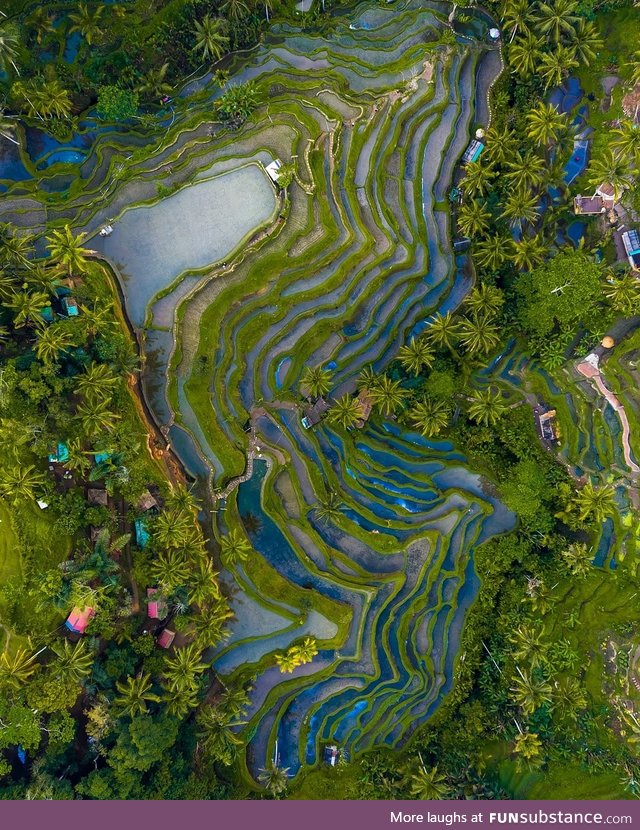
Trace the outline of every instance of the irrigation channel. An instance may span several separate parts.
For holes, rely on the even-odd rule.
[[[211,490],[217,533],[242,525],[256,551],[250,563],[221,574],[236,614],[229,639],[210,657],[221,677],[254,677],[250,708],[239,730],[247,742],[246,766],[252,777],[274,757],[292,775],[320,759],[324,742],[338,742],[351,756],[374,747],[400,745],[433,713],[452,685],[464,617],[478,589],[472,554],[478,543],[513,528],[515,520],[449,442],[427,440],[378,418],[347,438],[325,422],[308,431],[300,424],[299,379],[304,366],[324,363],[333,369],[334,396],[353,390],[362,367],[384,368],[410,336],[425,328],[432,313],[456,308],[472,284],[468,262],[453,254],[447,199],[455,166],[476,126],[486,126],[488,93],[502,66],[499,51],[487,44],[486,23],[479,18],[449,46],[438,45],[451,5],[407,0],[389,7],[360,4],[325,37],[282,24],[253,52],[233,59],[231,84],[255,78],[268,101],[256,118],[234,132],[215,123],[211,102],[220,92],[208,75],[185,86],[154,136],[94,129],[91,145],[78,140],[83,162],[44,173],[46,199],[37,197],[28,177],[36,172],[23,153],[3,201],[13,222],[31,227],[62,219],[91,235],[90,245],[110,263],[119,279],[129,317],[139,333],[145,357],[143,387],[149,406],[188,470]],[[320,651],[311,662],[282,675],[272,656],[305,635],[316,637]],[[285,196],[274,189],[263,168],[275,157],[296,162],[296,178]],[[333,491],[343,506],[332,520],[321,521],[316,506]],[[108,220],[116,230],[105,239],[96,232]],[[215,495],[239,478],[223,499]],[[58,150],[43,145],[42,159]]]

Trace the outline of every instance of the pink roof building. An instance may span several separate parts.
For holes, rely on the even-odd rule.
[[[148,606],[147,604],[148,617],[152,619],[164,620],[168,613],[168,607],[166,601],[159,595],[159,588],[151,587],[147,589]]]
[[[171,645],[176,635],[175,632],[171,631],[167,628],[165,628],[157,639],[156,641],[157,645],[163,648],[168,649]]]
[[[89,606],[81,610],[82,609],[75,607],[69,615],[65,623],[66,627],[71,631],[80,634],[84,634],[87,627],[90,621],[95,615],[95,610]]]

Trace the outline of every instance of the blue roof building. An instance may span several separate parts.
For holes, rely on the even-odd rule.
[[[48,461],[51,463],[62,463],[69,459],[69,453],[67,445],[64,443],[58,443],[55,449],[48,456]]]
[[[462,162],[464,164],[477,161],[485,147],[484,143],[476,139],[473,139],[468,146],[463,155]]]

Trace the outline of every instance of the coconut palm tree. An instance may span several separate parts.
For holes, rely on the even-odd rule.
[[[509,257],[513,245],[513,241],[511,237],[500,234],[496,234],[487,237],[475,245],[473,249],[473,256],[475,261],[479,266],[494,271],[501,267]]]
[[[554,682],[552,697],[553,701],[552,705],[554,713],[561,718],[576,721],[580,711],[586,708],[588,702],[586,693],[577,678],[573,677],[562,677]]]
[[[524,223],[532,224],[536,221],[540,208],[540,197],[522,186],[511,191],[506,198],[501,216],[509,221],[512,227],[522,227]]]
[[[599,525],[617,512],[615,497],[615,487],[611,484],[606,484],[599,488],[595,487],[589,480],[582,489],[575,496],[573,501],[581,521],[593,520]]]
[[[203,649],[215,646],[227,637],[230,633],[224,627],[225,623],[234,615],[224,601],[220,601],[210,605],[203,609],[196,617],[194,621],[194,627],[196,635],[196,643]]]
[[[537,733],[520,731],[516,737],[514,749],[516,753],[526,766],[535,766],[540,762],[540,758],[542,751],[542,743]]]
[[[574,542],[562,553],[562,557],[570,573],[575,576],[586,577],[591,569],[593,561],[593,551],[589,550],[586,544]]]
[[[553,104],[540,101],[527,114],[527,136],[539,146],[547,147],[557,142],[560,134],[567,129],[567,116],[559,112]]]
[[[501,20],[505,31],[510,34],[510,41],[518,34],[527,34],[532,19],[531,14],[531,5],[529,0],[507,0],[502,4],[501,13]]]
[[[18,28],[11,22],[3,20],[0,24],[0,71],[9,74],[11,67],[19,75],[18,68],[16,64],[19,43]]]
[[[487,145],[483,155],[484,161],[493,164],[502,164],[513,154],[516,145],[514,133],[506,127],[500,128],[493,126],[487,131],[486,137]]]
[[[620,128],[612,130],[611,133],[614,137],[609,142],[609,146],[612,150],[616,151],[616,155],[622,158],[631,159],[634,166],[638,166],[640,162],[640,130],[632,121],[626,120],[621,123]]]
[[[33,251],[34,236],[30,234],[19,233],[7,223],[0,223],[0,262],[5,265],[16,266],[22,268],[31,266],[31,258]]]
[[[276,796],[281,794],[287,789],[288,783],[288,774],[289,768],[282,768],[270,761],[266,768],[261,769],[257,779],[272,795]]]
[[[38,358],[46,365],[50,365],[56,361],[60,353],[68,351],[70,346],[74,345],[75,340],[74,333],[62,324],[56,324],[38,331],[35,351]]]
[[[0,468],[0,495],[15,504],[21,501],[34,501],[36,492],[44,485],[45,476],[31,464],[15,463],[9,466]]]
[[[632,273],[627,271],[620,277],[609,276],[609,280],[605,285],[605,295],[611,302],[613,307],[616,311],[631,315],[636,314],[640,306],[640,283],[637,278]]]
[[[521,708],[525,716],[530,716],[541,706],[552,701],[552,689],[549,683],[545,680],[528,672],[517,671],[519,672],[512,677],[512,685],[510,689],[514,702]]]
[[[417,773],[411,776],[411,793],[416,799],[433,801],[434,800],[446,800],[451,794],[451,789],[447,782],[446,776],[439,772],[437,764],[428,770],[421,761],[420,766]]]
[[[588,181],[591,186],[597,187],[604,183],[608,183],[613,187],[616,201],[621,198],[625,190],[634,186],[636,170],[619,153],[608,147],[602,154],[592,160],[588,170]]]
[[[556,43],[560,41],[562,36],[574,37],[577,25],[580,19],[579,15],[576,11],[578,3],[573,0],[555,0],[551,2],[539,2],[535,12],[535,18],[536,28],[545,35],[551,35]]]
[[[81,439],[78,438],[67,441],[68,457],[64,463],[67,468],[77,472],[82,476],[91,467],[91,463],[86,452],[84,451]]]
[[[301,664],[305,664],[311,662],[318,653],[318,647],[315,638],[311,637],[306,637],[301,644],[292,647],[292,649],[296,654],[300,665]]]
[[[82,272],[86,270],[87,262],[86,256],[96,253],[82,246],[86,234],[82,233],[74,236],[68,223],[62,230],[53,230],[47,238],[48,248],[53,259],[68,270],[69,276],[73,275],[74,270]]]
[[[409,344],[402,346],[399,352],[399,359],[402,366],[405,370],[418,376],[423,368],[429,369],[433,364],[435,354],[432,348],[426,339],[422,338],[412,338]]]
[[[338,424],[345,429],[353,428],[363,417],[362,405],[358,399],[349,395],[345,395],[335,401],[328,414],[328,418],[330,422]]]
[[[162,699],[168,714],[182,721],[193,709],[197,708],[200,702],[197,689],[186,687],[178,689],[166,691]]]
[[[79,422],[84,435],[88,438],[96,438],[106,431],[111,431],[115,426],[115,422],[121,418],[121,415],[110,408],[107,401],[91,404],[87,402],[83,402],[78,405],[76,412],[76,417]]]
[[[463,318],[460,325],[460,341],[470,354],[486,354],[498,345],[500,338],[497,327],[490,318],[485,315],[478,316],[474,315],[471,318],[467,317]]]
[[[248,16],[250,12],[249,8],[243,0],[225,0],[225,1],[220,8],[227,18],[236,23]]]
[[[437,436],[444,429],[448,426],[450,415],[450,409],[445,401],[426,398],[424,400],[417,403],[412,407],[409,413],[409,419],[414,427],[420,431],[423,436],[430,438]]]
[[[234,724],[235,717],[223,708],[208,706],[199,711],[196,718],[198,740],[209,757],[227,766],[232,764],[237,755],[238,747],[242,745],[242,741],[231,729]]]
[[[172,90],[172,86],[166,81],[166,77],[169,67],[169,62],[165,62],[162,66],[150,68],[137,88],[140,94],[148,96],[148,99],[159,100],[164,96],[170,94]]]
[[[30,655],[24,648],[20,647],[13,654],[5,650],[0,656],[0,685],[17,689],[25,683],[34,673],[38,668],[39,664],[35,662],[35,655]]]
[[[499,314],[504,304],[504,294],[499,288],[485,283],[481,283],[474,287],[468,296],[464,299],[464,306],[475,314],[486,314],[490,316],[495,316]]]
[[[292,673],[301,663],[295,650],[290,649],[285,652],[275,654],[275,661],[279,668],[281,673]]]
[[[80,3],[77,12],[69,14],[69,18],[73,24],[69,29],[69,32],[78,31],[90,46],[104,33],[100,26],[100,22],[104,9],[104,5],[97,5],[94,10],[89,10],[88,6],[84,3]]]
[[[544,43],[543,39],[535,35],[531,32],[527,32],[524,36],[518,38],[509,46],[508,53],[509,64],[512,68],[512,72],[516,73],[522,78],[528,77],[535,74],[543,55],[542,51]]]
[[[547,250],[547,246],[539,233],[535,236],[531,237],[524,237],[519,241],[514,243],[513,250],[512,259],[518,269],[529,271],[541,264],[544,260]]]
[[[547,663],[546,644],[542,641],[541,631],[536,631],[529,625],[525,624],[520,626],[509,636],[509,640],[514,646],[514,656],[517,662],[522,661],[530,665],[531,668],[543,666]]]
[[[217,579],[218,573],[214,571],[211,561],[207,558],[201,558],[199,561],[194,573],[189,581],[189,600],[190,604],[195,604],[201,607],[213,600],[221,600],[221,594],[220,589]]]
[[[151,564],[150,571],[155,581],[167,592],[171,592],[184,585],[189,583],[191,572],[191,568],[183,552],[175,549],[168,549],[160,552]]]
[[[530,151],[523,154],[518,150],[512,160],[507,163],[508,172],[505,178],[511,182],[514,188],[526,191],[539,186],[544,180],[546,168],[547,166],[543,158]]]
[[[487,191],[491,189],[493,180],[495,179],[496,173],[489,164],[478,161],[466,163],[464,170],[464,179],[462,185],[464,192],[471,197],[481,196],[485,196]]]
[[[301,384],[306,394],[314,398],[318,398],[322,397],[330,391],[331,387],[332,374],[329,370],[322,366],[311,367],[306,366],[301,379]]]
[[[246,563],[253,551],[250,541],[238,530],[233,527],[221,541],[222,559],[228,567],[236,565],[239,562]]]
[[[214,62],[220,59],[228,49],[229,43],[229,39],[227,35],[227,25],[225,20],[221,18],[213,18],[207,13],[200,23],[196,21],[195,25],[196,41],[194,50],[200,52],[204,60],[209,59]]]
[[[111,369],[107,364],[103,364],[92,362],[82,375],[77,376],[76,381],[76,391],[90,404],[96,404],[104,402],[111,399],[117,387],[121,384],[121,380]]]
[[[260,102],[260,98],[257,87],[254,81],[248,81],[248,82],[228,87],[218,100],[216,108],[218,113],[222,119],[229,121],[234,124],[238,125],[245,121],[252,113]]]
[[[343,502],[336,493],[331,492],[315,507],[316,513],[319,520],[324,523],[328,523],[333,522],[342,515]]]
[[[19,328],[32,325],[41,326],[45,324],[41,313],[43,309],[50,304],[49,298],[46,293],[37,291],[30,293],[22,291],[15,294],[7,300],[6,305],[14,311],[14,315],[13,324],[15,328]]]
[[[400,385],[400,380],[391,380],[388,376],[383,375],[378,386],[370,390],[370,398],[381,414],[388,417],[396,412],[402,405],[406,397],[406,392]],[[424,356],[426,357],[426,351]]]
[[[624,64],[625,68],[630,69],[630,74],[629,83],[631,86],[635,86],[640,83],[640,50],[633,52],[632,60],[629,62]]]
[[[141,673],[134,677],[129,677],[124,681],[116,681],[116,689],[119,694],[114,701],[114,705],[118,710],[120,715],[132,717],[136,715],[143,714],[147,711],[147,703],[158,702],[162,699],[156,694],[152,692],[152,680],[149,674]]]
[[[68,680],[78,683],[84,678],[90,676],[95,656],[89,651],[85,641],[81,640],[72,645],[67,639],[58,642],[51,647],[57,658],[53,664],[54,672],[61,680]]]
[[[358,377],[357,386],[358,391],[362,391],[363,389],[370,390],[378,386],[381,380],[381,376],[374,370],[372,366],[366,366],[361,371]]]
[[[487,426],[494,426],[502,416],[506,410],[506,406],[502,397],[500,390],[490,388],[485,390],[477,390],[472,393],[468,413],[471,418],[477,423]]]
[[[193,530],[194,525],[193,516],[186,512],[174,510],[164,510],[154,521],[152,529],[152,533],[154,540],[160,548],[184,548],[188,542]]]
[[[207,664],[201,661],[202,651],[195,643],[191,643],[188,647],[177,649],[173,658],[166,658],[164,665],[163,672],[167,689],[171,692],[177,692],[183,689],[197,689],[199,675],[207,669]]]
[[[425,337],[439,347],[451,350],[454,346],[458,337],[459,331],[459,327],[451,312],[447,311],[444,315],[440,313],[436,313],[429,322],[429,327],[425,333]]]
[[[460,232],[466,236],[472,238],[483,235],[487,230],[491,216],[484,203],[478,200],[472,200],[463,205],[458,213],[457,222]]]
[[[576,51],[574,46],[557,46],[552,53],[544,53],[541,57],[538,66],[538,73],[540,77],[544,82],[545,91],[552,87],[559,86],[562,82],[579,64],[576,58]]]
[[[39,6],[30,15],[27,19],[28,24],[33,27],[36,33],[36,42],[40,45],[46,36],[55,32],[54,17],[49,13],[45,7]]]
[[[598,28],[594,22],[580,18],[577,25],[573,45],[576,51],[576,58],[583,64],[588,66],[596,59],[598,51],[603,47],[603,41],[600,35]]]

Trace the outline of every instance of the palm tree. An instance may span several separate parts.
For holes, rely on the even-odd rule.
[[[578,3],[573,0],[555,0],[551,2],[540,2],[536,10],[536,25],[542,33],[547,35],[551,34],[556,43],[560,41],[563,34],[573,38],[575,34],[576,25],[580,19],[579,15],[576,11]]]
[[[194,524],[193,516],[185,512],[173,510],[165,510],[154,520],[152,531],[153,537],[158,546],[166,548],[180,548],[185,546],[193,530]]]
[[[68,457],[64,464],[70,470],[77,471],[81,476],[92,466],[87,453],[83,450],[82,441],[78,438],[67,441]]]
[[[500,338],[499,333],[497,328],[490,318],[485,315],[478,316],[474,315],[470,318],[466,317],[462,319],[460,326],[460,340],[463,346],[472,354],[478,353],[482,354],[486,354],[498,345]]]
[[[312,367],[306,366],[302,376],[301,384],[307,394],[314,398],[319,398],[328,393],[331,388],[332,373],[323,366]]]
[[[599,525],[608,518],[616,513],[617,509],[615,498],[615,490],[614,486],[610,484],[606,484],[597,489],[590,480],[585,485],[582,490],[577,493],[573,500],[581,521],[592,519]]]
[[[188,646],[177,650],[174,657],[166,659],[163,672],[168,690],[172,692],[176,692],[186,688],[193,689],[197,687],[197,676],[206,670],[208,666],[201,661],[202,652],[194,642]]]
[[[249,9],[243,0],[225,0],[225,1],[220,8],[228,19],[236,23],[249,15]]]
[[[54,19],[43,6],[38,6],[26,21],[35,29],[37,44],[41,44],[45,36],[55,32]]]
[[[44,474],[37,470],[34,465],[27,465],[18,463],[0,469],[0,496],[9,499],[14,505],[23,500],[34,500],[36,491],[44,485],[45,479]]]
[[[316,515],[321,522],[326,523],[335,522],[342,514],[343,502],[336,493],[330,492],[316,507]]]
[[[104,5],[99,5],[91,12],[86,4],[80,3],[78,7],[78,12],[69,14],[69,18],[74,24],[69,28],[69,32],[79,31],[89,45],[92,45],[95,39],[99,37],[102,33],[100,26],[100,19],[104,10]]]
[[[93,251],[83,248],[82,243],[87,234],[81,233],[74,237],[69,225],[67,223],[62,230],[53,230],[51,235],[47,237],[48,247],[52,258],[68,269],[69,276],[73,276],[73,270],[82,272],[86,269],[87,263],[86,256],[94,253]]]
[[[234,615],[225,602],[220,601],[209,606],[201,611],[196,617],[194,621],[194,626],[196,634],[196,643],[202,648],[214,647],[229,635],[229,631],[224,628],[224,624]]]
[[[200,52],[204,60],[211,59],[213,62],[219,60],[228,49],[229,39],[226,34],[227,27],[226,21],[220,18],[213,18],[207,13],[201,22],[196,21],[195,25],[196,41],[194,49]]]
[[[635,86],[640,83],[640,51],[634,51],[632,59],[633,60],[623,65],[632,71],[629,80],[630,86]]]
[[[270,13],[273,8],[273,0],[262,0],[264,6],[265,12],[265,16],[268,23],[270,19]]]
[[[516,39],[510,46],[508,51],[509,61],[512,71],[524,78],[535,74],[542,57],[543,39],[528,31],[524,36]]]
[[[261,769],[258,778],[259,782],[264,785],[267,790],[274,796],[282,794],[287,789],[288,783],[288,768],[282,768],[273,762],[270,762],[266,768]]]
[[[79,421],[84,435],[88,438],[96,438],[104,432],[113,430],[116,421],[120,419],[121,415],[110,408],[107,401],[93,404],[85,402],[79,404],[76,411],[76,417]]]
[[[42,310],[50,304],[50,300],[46,293],[37,291],[32,293],[24,292],[20,292],[13,295],[5,304],[14,311],[14,317],[13,324],[15,328],[19,328],[29,325],[36,325],[41,326],[45,324],[41,314]]]
[[[596,24],[581,17],[576,28],[575,38],[573,45],[576,51],[576,56],[582,64],[589,66],[596,59],[598,51],[602,48],[603,42]]]
[[[93,654],[89,652],[85,641],[81,640],[72,645],[67,639],[52,646],[52,650],[57,656],[54,666],[55,673],[61,680],[68,680],[78,683],[91,673],[94,660]]]
[[[575,576],[586,577],[591,569],[593,558],[593,552],[588,549],[586,544],[573,542],[561,555],[570,573]]]
[[[363,417],[362,405],[358,399],[349,395],[344,395],[333,404],[328,414],[328,418],[330,422],[338,424],[345,429],[353,428]]]
[[[544,260],[547,251],[547,247],[541,235],[538,234],[532,237],[524,237],[519,241],[514,243],[513,250],[512,259],[518,269],[529,271],[541,264]]]
[[[374,388],[370,390],[370,398],[379,411],[384,415],[388,417],[395,413],[402,405],[406,397],[406,391],[400,387],[400,380],[391,380],[388,376],[383,375],[380,380],[379,384]],[[426,350],[424,355],[426,358]]]
[[[603,183],[609,183],[613,188],[616,201],[620,199],[626,189],[634,186],[636,172],[619,153],[608,147],[599,157],[592,159],[588,172],[589,176],[588,181],[591,186],[597,187]]]
[[[497,173],[488,164],[484,164],[479,161],[466,163],[464,170],[464,179],[462,185],[464,192],[471,197],[480,196],[485,196],[487,191],[491,189],[492,183]]]
[[[431,318],[428,329],[426,330],[425,337],[430,340],[439,347],[451,350],[455,345],[459,332],[459,327],[451,312],[447,311],[444,315],[437,313]]]
[[[242,741],[231,729],[235,718],[223,708],[208,706],[199,711],[196,717],[198,741],[202,743],[203,748],[209,757],[227,766],[231,765],[237,755],[238,747],[242,745]]]
[[[57,324],[44,329],[40,329],[37,335],[37,340],[35,350],[37,356],[45,365],[49,365],[55,361],[60,353],[68,351],[69,347],[73,345],[75,340],[73,332],[63,325]]]
[[[194,709],[199,705],[198,691],[193,688],[185,687],[179,689],[166,692],[162,699],[165,705],[168,714],[180,720],[182,720]]]
[[[459,231],[466,236],[471,238],[483,235],[486,232],[491,216],[484,203],[477,200],[472,200],[461,207],[457,220]]]
[[[632,121],[624,120],[620,128],[612,130],[611,133],[616,138],[612,138],[609,143],[610,148],[616,151],[616,155],[625,158],[631,157],[633,163],[636,167],[640,161],[640,131]]]
[[[188,583],[190,578],[191,570],[183,552],[173,549],[162,551],[153,561],[150,569],[153,577],[163,589],[170,592]]]
[[[464,299],[464,306],[470,310],[475,314],[486,314],[490,316],[495,316],[500,313],[504,302],[504,296],[502,291],[498,288],[485,283],[481,283],[473,288],[469,295]]]
[[[406,371],[411,372],[417,377],[423,368],[431,368],[434,358],[434,351],[427,341],[423,338],[412,338],[408,345],[403,345],[399,352],[399,359],[402,366]]]
[[[153,67],[148,70],[141,83],[138,87],[138,91],[143,95],[147,95],[151,99],[158,100],[171,93],[172,89],[171,85],[165,80],[169,66],[169,62],[165,62],[161,67]]]
[[[539,146],[547,147],[548,145],[556,143],[560,134],[567,129],[567,119],[566,115],[559,112],[553,104],[547,103],[541,101],[528,113],[527,118],[528,131],[527,136]]]
[[[552,699],[551,693],[552,691],[550,684],[545,680],[541,679],[529,672],[523,672],[518,669],[518,674],[513,676],[512,681],[513,685],[510,690],[512,693],[514,702],[519,705],[526,716],[532,715],[538,708],[546,703],[550,703]]]
[[[511,33],[511,41],[519,33],[528,33],[528,25],[531,21],[531,5],[529,0],[506,0],[502,7],[501,14],[501,18],[504,30]]]
[[[88,404],[95,405],[106,401],[112,398],[115,391],[121,382],[120,378],[115,374],[107,364],[103,364],[92,362],[83,374],[79,375],[76,380],[76,389],[78,393],[82,395]]]
[[[190,580],[189,589],[189,603],[196,604],[200,607],[213,600],[221,600],[221,595],[219,585],[217,581],[218,573],[213,570],[213,566],[211,562],[208,558],[201,558],[198,563],[195,573]]]
[[[575,47],[569,46],[557,46],[553,52],[543,54],[538,65],[538,73],[540,77],[544,82],[545,87],[545,91],[552,87],[559,86],[562,82],[579,64],[575,56],[576,52]]]
[[[420,431],[423,436],[430,438],[437,436],[444,429],[448,426],[450,414],[450,409],[448,405],[445,401],[426,398],[424,400],[417,403],[412,407],[409,413],[409,419],[413,426]]]
[[[521,625],[509,637],[509,641],[515,646],[514,651],[514,656],[517,661],[523,661],[527,663],[533,668],[539,667],[545,665],[547,661],[546,654],[546,646],[541,637],[541,631],[536,632],[530,625]]]
[[[473,249],[473,256],[477,264],[484,268],[494,271],[501,267],[509,257],[513,242],[511,237],[500,234],[497,234],[487,237],[475,245]]]
[[[493,126],[488,129],[486,136],[487,144],[484,154],[484,159],[492,164],[502,164],[513,154],[515,147],[515,134],[506,127],[501,129],[497,127]]]
[[[508,172],[505,178],[509,180],[517,190],[521,190],[526,191],[539,186],[544,180],[545,172],[547,166],[543,158],[530,151],[523,154],[518,150],[512,160],[507,164]]]
[[[301,663],[296,652],[292,649],[290,649],[285,652],[275,654],[275,661],[279,668],[281,673],[292,673]]]
[[[161,698],[151,691],[153,685],[150,675],[142,673],[134,677],[129,677],[124,681],[116,681],[116,688],[119,694],[113,702],[122,716],[133,717],[139,714],[144,714],[147,710],[147,704],[151,702],[159,702]]]
[[[451,790],[446,778],[443,774],[439,772],[437,764],[428,770],[421,761],[418,773],[411,776],[411,793],[416,799],[427,800],[445,800],[450,796]]]
[[[526,766],[536,766],[539,762],[542,749],[542,743],[537,733],[527,732],[520,731],[516,737],[514,750],[523,761]]]
[[[18,75],[19,73],[16,63],[19,42],[18,31],[16,27],[13,23],[4,20],[0,25],[0,71],[9,74],[11,66]]]
[[[248,81],[248,82],[228,87],[218,100],[216,108],[219,115],[224,119],[238,125],[245,121],[252,113],[260,102],[260,98],[257,87],[254,81]]]
[[[29,655],[25,648],[19,647],[13,655],[6,651],[2,652],[0,656],[0,685],[8,686],[17,689],[25,683],[34,673],[38,668],[39,664],[35,662],[35,655]]]
[[[21,268],[31,265],[30,257],[33,253],[34,236],[30,234],[19,233],[8,224],[0,222],[0,262],[7,265],[13,266],[17,266]]]
[[[536,221],[540,208],[540,197],[525,188],[521,187],[513,190],[509,193],[505,202],[501,216],[509,221],[510,225],[514,227],[521,226],[526,223],[531,224]]]
[[[477,423],[486,426],[495,426],[506,410],[506,406],[499,389],[493,390],[490,388],[485,390],[477,390],[472,393],[471,400],[468,411],[469,416]]]
[[[569,719],[574,721],[577,720],[579,712],[587,707],[587,694],[576,677],[563,677],[555,681],[552,695],[553,699],[553,711],[561,718]]]
[[[617,278],[610,276],[608,281],[605,285],[605,295],[611,302],[613,307],[616,311],[631,315],[635,314],[640,304],[640,283],[637,278],[630,272],[625,272],[621,277]]]
[[[357,387],[358,391],[362,391],[363,389],[370,390],[378,386],[381,380],[381,376],[374,370],[372,366],[365,366],[358,375]]]
[[[246,563],[253,551],[250,541],[238,530],[233,527],[221,541],[222,559],[228,567],[236,565],[239,562]]]

